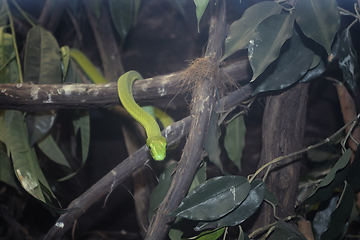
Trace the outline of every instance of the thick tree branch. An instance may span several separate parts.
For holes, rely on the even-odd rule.
[[[39,85],[27,83],[21,84],[0,84],[0,109],[12,109],[28,111],[38,111],[63,108],[79,108],[106,107],[119,104],[117,85],[116,83],[100,84],[79,84]],[[133,93],[135,101],[147,101],[164,97],[170,97],[178,94],[181,89],[179,82],[182,77],[182,72],[173,73],[136,81],[133,88]],[[250,79],[246,70],[248,67],[248,62],[244,60],[227,66],[223,69],[223,73],[231,77],[236,76],[234,80],[238,81]],[[229,99],[228,103],[236,99],[237,94],[233,94],[234,98]],[[247,95],[250,92],[246,90]],[[241,89],[237,91],[245,91]]]

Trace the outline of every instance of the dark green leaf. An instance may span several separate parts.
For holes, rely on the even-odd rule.
[[[341,35],[339,51],[339,65],[342,71],[344,80],[346,82],[353,93],[356,94],[356,81],[359,76],[359,71],[357,59],[357,53],[354,47],[352,42],[350,33],[349,28],[346,28]]]
[[[65,83],[82,83],[82,82],[74,66],[74,63],[72,59],[70,59],[70,60],[66,77],[64,80]]]
[[[273,234],[267,239],[270,240],[307,240],[307,238],[302,235],[297,229],[290,224],[286,223],[282,220],[280,220],[275,226],[275,228]]]
[[[220,127],[218,125],[218,114],[214,111],[212,111],[211,117],[208,130],[207,137],[206,142],[205,140],[204,148],[208,155],[209,160],[221,169],[221,171],[223,170],[222,161],[221,163],[220,156],[221,150],[219,144],[219,140],[221,133]]]
[[[240,205],[248,195],[250,188],[250,184],[245,178],[238,176],[224,176],[222,177],[217,177],[209,180],[195,188],[188,195],[182,202],[178,208],[169,215],[195,220],[201,220],[206,221],[219,219]]]
[[[203,164],[198,170],[192,182],[191,186],[189,190],[189,192],[194,188],[198,186],[202,183],[206,181],[206,162],[203,163]]]
[[[20,193],[21,193],[20,188],[19,190],[19,185],[17,184],[17,180],[15,180],[14,170],[13,169],[11,160],[7,154],[5,145],[3,144],[5,143],[0,142],[0,181],[1,181],[13,187]]]
[[[19,69],[16,60],[16,54],[14,48],[13,38],[11,34],[6,33],[2,32],[6,29],[2,26],[0,29],[0,83],[16,83],[20,82],[19,71]]]
[[[64,155],[60,149],[51,135],[52,134],[48,134],[47,136],[37,143],[41,151],[48,157],[55,162],[59,164],[67,167],[70,168],[70,166]]]
[[[56,40],[52,34],[46,30],[39,26],[35,26],[28,32],[25,53],[25,65],[24,69],[26,82],[32,82],[38,84],[57,84],[61,83],[61,58],[58,44]],[[51,101],[50,97],[47,101]]]
[[[164,171],[164,172],[160,175],[158,184],[153,190],[151,194],[150,201],[150,207],[148,215],[149,222],[150,222],[158,207],[161,203],[165,197],[170,187],[173,175],[172,175],[177,164],[178,163],[174,163],[167,167]]]
[[[112,19],[114,24],[117,31],[121,37],[122,43],[125,39],[132,24],[133,15],[134,13],[133,8],[134,10],[134,4],[133,0],[109,0],[109,5]]]
[[[250,240],[247,234],[245,233],[243,232],[245,231],[241,231],[239,235],[238,240]]]
[[[56,113],[53,111],[44,111],[42,112],[28,113],[25,119],[28,131],[29,141],[30,146],[31,146],[35,143],[41,139],[46,135],[53,125],[56,117]]]
[[[89,4],[90,8],[97,19],[99,19],[101,15],[102,8],[103,2],[102,0],[89,0]]]
[[[280,50],[285,41],[291,37],[293,33],[294,15],[277,14],[268,17],[264,20],[257,26],[253,36],[249,42],[248,51],[248,56],[251,67],[253,71],[253,76],[251,81],[254,81],[271,63],[277,59],[280,53]]]
[[[329,55],[331,54],[331,46],[335,36],[340,26],[340,15],[336,0],[302,0],[297,2],[295,6],[295,10],[296,20],[299,25],[306,36],[312,39],[324,47]]]
[[[272,192],[267,189],[265,191],[264,201],[265,200],[273,205],[273,206],[277,206],[279,202],[276,197]]]
[[[77,110],[73,122],[75,135],[77,135],[80,129],[81,139],[82,159],[84,164],[87,158],[88,154],[89,147],[90,141],[90,124],[89,111],[87,110]]]
[[[174,6],[182,15],[184,19],[187,19],[187,17],[185,9],[187,1],[188,0],[168,0],[168,2]]]
[[[312,225],[315,239],[320,239],[321,235],[328,229],[330,222],[330,217],[332,213],[336,208],[337,204],[338,199],[339,201],[339,196],[334,196],[336,197],[332,197],[328,203],[328,204],[325,209],[322,210],[317,212],[313,220]]]
[[[334,189],[342,184],[346,178],[350,169],[349,162],[351,154],[351,150],[349,148],[342,156],[322,181],[313,193],[309,198],[305,200],[303,204],[307,204],[311,205],[320,201],[323,201],[328,199],[332,196]]]
[[[140,9],[141,1],[142,0],[134,0],[134,12],[133,21],[133,25],[136,25],[138,14]]]
[[[199,25],[201,19],[209,3],[209,0],[194,0],[195,6],[196,4],[196,8],[197,24],[198,32],[200,32]]]
[[[241,164],[242,152],[245,145],[245,138],[246,128],[244,120],[244,117],[241,115],[236,118],[227,125],[225,138],[224,139],[224,146],[227,152],[229,158],[234,162],[237,167],[241,170]]]
[[[8,19],[9,11],[7,1],[1,1],[0,4],[1,8],[0,6],[0,27],[2,27],[8,24]]]
[[[351,168],[348,175],[346,179],[349,184],[353,189],[354,192],[357,192],[360,188],[360,149],[360,145],[358,145],[357,148],[356,154],[351,165]]]
[[[219,228],[221,229],[207,231],[200,233],[198,236],[189,238],[185,238],[184,240],[215,240],[219,239],[220,235],[221,237],[225,231],[225,228]]]
[[[256,4],[248,8],[244,13],[240,19],[236,21],[231,24],[229,29],[229,33],[225,41],[225,51],[224,55],[221,60],[222,61],[236,52],[247,47],[252,36],[258,24],[268,17],[275,14],[279,14],[282,10],[282,8],[279,4],[272,1],[265,1]]]
[[[348,228],[344,227],[346,226],[347,221],[349,218],[352,210],[354,194],[352,189],[350,185],[345,182],[345,185],[343,191],[341,195],[338,203],[335,210],[331,213],[331,219],[330,224],[327,229],[321,236],[321,240],[329,240],[338,239],[337,237],[344,233],[344,230]]]
[[[263,201],[265,194],[265,186],[264,182],[260,179],[256,179],[251,182],[251,189],[248,195],[244,201],[234,210],[228,214],[221,218],[215,221],[207,222],[201,222],[195,227],[194,231],[200,231],[205,229],[214,228],[219,228],[227,226],[235,226],[240,224],[252,215],[253,215]]]
[[[176,229],[170,229],[169,233],[168,234],[169,238],[172,240],[181,240],[181,238],[183,234],[184,233],[180,230]]]
[[[299,36],[295,30],[290,40],[285,43],[281,51],[279,58],[274,62],[258,77],[257,82],[260,83],[251,95],[256,95],[257,93],[269,91],[274,90],[280,90],[290,86],[295,83],[306,73],[310,66],[313,60],[314,55],[313,51],[305,46],[302,42]]]

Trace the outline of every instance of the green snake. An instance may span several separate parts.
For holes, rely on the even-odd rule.
[[[148,113],[141,108],[134,100],[132,93],[132,88],[133,82],[139,79],[142,79],[141,75],[135,71],[129,71],[122,75],[118,80],[118,94],[121,102],[130,115],[143,126],[146,132],[147,138],[146,143],[151,155],[154,160],[160,161],[164,159],[166,155],[166,151],[167,143],[165,138],[161,134],[160,129],[157,123],[153,117]]]
[[[140,74],[135,71],[129,71],[121,76],[118,80],[118,94],[123,106],[133,118],[143,126],[146,132],[147,138],[146,143],[151,155],[154,160],[160,161],[164,159],[166,155],[166,151],[167,143],[165,138],[161,134],[159,126],[154,118],[144,110],[134,101],[132,93],[132,86],[134,81],[142,78]],[[80,51],[76,49],[70,49],[70,57],[75,61],[94,83],[107,83],[107,81],[102,74],[97,71],[95,67],[85,55]],[[155,114],[160,120],[165,127],[169,125],[173,122],[173,119],[165,113],[154,107]]]

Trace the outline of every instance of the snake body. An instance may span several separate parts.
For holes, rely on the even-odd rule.
[[[146,132],[147,138],[146,143],[150,151],[151,156],[155,160],[160,161],[164,159],[166,155],[166,149],[167,143],[165,138],[161,134],[160,129],[157,123],[153,117],[145,111],[134,101],[132,93],[132,86],[135,80],[142,79],[140,74],[135,71],[129,71],[124,74],[119,78],[118,83],[118,94],[121,102],[123,106],[133,118],[141,124],[144,128]]]

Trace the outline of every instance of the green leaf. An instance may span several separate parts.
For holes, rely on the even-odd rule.
[[[234,162],[237,167],[241,170],[241,164],[242,152],[245,145],[245,140],[246,128],[244,120],[244,117],[241,115],[236,118],[227,125],[225,138],[224,141],[224,145],[227,152],[229,158]]]
[[[229,29],[229,33],[225,41],[225,51],[224,55],[220,61],[222,61],[236,52],[247,47],[252,36],[258,24],[268,17],[275,14],[279,14],[282,10],[282,8],[279,4],[272,1],[265,1],[256,4],[248,8],[244,13],[240,19],[236,21],[231,24]]]
[[[260,179],[256,179],[250,183],[251,189],[248,195],[244,201],[234,210],[228,214],[221,218],[215,221],[205,222],[201,222],[195,227],[194,231],[200,231],[205,229],[214,228],[219,228],[227,226],[235,226],[240,224],[253,215],[263,201],[265,194],[265,183]]]
[[[48,157],[55,162],[59,164],[67,167],[70,168],[70,166],[64,155],[56,143],[51,134],[47,134],[47,136],[37,143],[42,152]]]
[[[123,43],[125,39],[132,24],[134,11],[134,4],[133,0],[109,0],[109,6],[113,22],[117,31],[121,37]]]
[[[297,229],[290,224],[286,223],[282,220],[280,220],[275,226],[274,232],[272,234],[268,239],[269,240],[281,240],[279,239],[286,240],[307,240],[307,238],[302,235]]]
[[[30,146],[32,146],[38,141],[44,137],[49,131],[53,125],[56,118],[56,113],[53,111],[41,111],[43,112],[27,113],[25,120],[27,126]]]
[[[321,236],[321,240],[329,240],[338,239],[337,237],[343,234],[345,229],[346,231],[347,229],[346,225],[349,218],[352,210],[353,204],[354,193],[350,185],[345,182],[345,185],[336,208],[331,214],[330,220],[331,220],[329,225],[327,229]]]
[[[245,178],[238,176],[224,176],[214,178],[207,181],[192,190],[188,195],[174,212],[170,213],[171,216],[175,216],[193,220],[204,220],[202,221],[216,220],[227,214],[241,204],[248,195],[250,188],[250,184]]]
[[[134,0],[134,4],[133,2],[134,8],[133,6],[134,10],[133,23],[134,27],[135,26],[137,21],[139,10],[140,10],[141,0]]]
[[[161,203],[165,197],[170,187],[173,175],[174,170],[177,165],[177,163],[173,163],[168,167],[164,170],[164,172],[160,175],[158,184],[153,190],[150,197],[150,206],[148,216],[149,222],[150,222],[158,207]]]
[[[185,238],[184,240],[216,240],[220,238],[220,236],[222,236],[225,231],[225,228],[221,228],[216,230],[211,230],[200,233],[198,236],[189,238]]]
[[[32,82],[36,84],[61,84],[61,60],[59,48],[57,41],[51,33],[39,26],[35,26],[28,32],[25,53],[25,65],[24,69],[26,82]],[[51,102],[51,99],[47,100]]]
[[[346,28],[341,35],[340,41],[339,54],[339,65],[341,70],[342,70],[344,81],[346,82],[353,93],[356,94],[356,81],[359,76],[359,71],[357,59],[357,53],[354,47],[352,42],[349,28]]]
[[[6,33],[2,32],[6,29],[2,26],[0,29],[0,83],[17,83],[20,81],[19,70],[16,59],[16,54],[14,48],[13,38],[11,34]]]
[[[5,143],[10,153],[12,158],[13,166],[15,173],[23,188],[30,194],[39,200],[45,202],[45,199],[41,188],[40,181],[43,186],[47,188],[47,191],[51,193],[53,197],[55,197],[52,193],[50,188],[40,168],[34,149],[29,146],[26,125],[24,122],[24,118],[23,114],[19,111],[11,110],[7,110],[5,114],[6,134],[6,141]]]
[[[89,111],[87,110],[76,110],[75,113],[74,120],[73,118],[73,123],[75,135],[77,135],[79,130],[80,130],[81,138],[82,160],[83,164],[84,164],[87,158],[89,149],[90,141],[90,124]]]
[[[295,6],[295,10],[296,20],[302,30],[306,36],[312,39],[324,47],[329,55],[331,54],[331,46],[335,36],[340,26],[340,15],[338,7],[336,0],[302,0],[297,2]]]
[[[293,33],[294,14],[287,15],[283,14],[277,14],[268,17],[259,24],[256,28],[254,34],[249,42],[248,51],[248,56],[251,67],[253,71],[253,76],[251,81],[254,81],[271,63],[277,59],[280,53],[280,50],[285,41],[291,37]]]
[[[182,15],[184,19],[187,19],[186,9],[185,11],[187,0],[167,0],[167,2],[173,5]]]
[[[68,46],[64,46],[60,48],[61,57],[61,61],[62,77],[64,83],[67,76],[68,71],[70,63],[70,48]]]
[[[264,201],[265,200],[271,204],[271,205],[276,206],[277,206],[279,202],[275,195],[270,191],[267,188],[265,191]]]
[[[102,8],[103,2],[102,0],[90,0],[89,3],[90,8],[97,19],[99,19],[101,15]]]
[[[1,181],[13,187],[20,193],[22,193],[21,192],[18,185],[16,180],[15,179],[14,171],[13,169],[11,160],[7,154],[5,144],[1,142],[0,143],[0,181]]]
[[[221,150],[219,144],[219,140],[221,133],[220,127],[218,125],[218,114],[214,111],[212,111],[207,136],[207,138],[204,145],[204,148],[208,155],[209,160],[217,166],[223,171],[223,168],[222,163],[220,157]]]
[[[320,201],[323,201],[329,199],[333,193],[334,189],[342,184],[346,178],[348,174],[350,166],[348,165],[350,158],[351,154],[351,150],[349,148],[337,162],[332,169],[321,182],[314,192],[310,196],[309,198],[305,200],[303,204],[305,205],[307,204],[311,205]]]
[[[9,10],[8,5],[6,1],[1,1],[0,4],[1,4],[0,13],[0,27],[2,27],[8,24],[8,22]]]
[[[349,173],[346,179],[346,180],[353,189],[354,192],[357,192],[360,188],[360,148],[360,144],[359,146],[358,144],[356,153],[352,163],[351,166]]]
[[[337,204],[338,199],[339,201],[339,196],[336,196],[331,198],[326,207],[322,210],[317,212],[312,222],[313,232],[314,232],[314,236],[316,239],[320,239],[321,235],[328,229],[330,222],[330,217],[332,213],[336,208]]]
[[[197,25],[198,32],[200,32],[199,25],[201,19],[209,3],[209,0],[194,0],[194,2],[196,6]]]
[[[309,68],[313,60],[314,54],[312,50],[308,48],[303,44],[299,35],[294,31],[293,35],[290,40],[285,43],[277,60],[274,62],[258,77],[257,82],[261,83],[257,87],[252,94],[253,95],[263,92],[274,90],[279,90],[284,89],[297,82],[301,77],[305,75]]]
[[[198,169],[196,174],[192,182],[191,186],[189,190],[189,192],[194,188],[198,186],[202,183],[206,181],[206,162],[204,162],[202,166]]]

